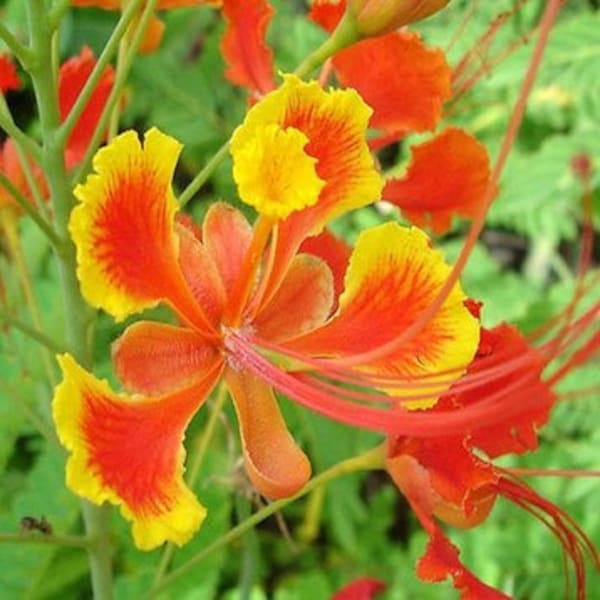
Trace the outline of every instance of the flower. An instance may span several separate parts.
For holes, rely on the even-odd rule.
[[[555,356],[558,348],[554,340],[539,349],[534,348],[514,327],[502,324],[490,330],[482,329],[477,355],[467,372],[430,410],[442,414],[450,414],[470,406],[480,408],[480,418],[485,419],[489,406],[511,395],[529,406],[517,414],[497,413],[491,425],[466,430],[463,434],[440,435],[429,438],[391,436],[388,443],[387,470],[398,487],[406,497],[421,524],[430,537],[426,552],[417,565],[417,576],[426,581],[441,581],[450,576],[463,598],[509,598],[502,593],[481,582],[459,561],[457,549],[446,537],[436,520],[461,528],[473,528],[486,520],[499,495],[534,515],[555,534],[574,567],[579,599],[585,596],[585,571],[584,558],[587,553],[598,567],[600,559],[591,542],[577,524],[558,507],[544,499],[507,469],[495,466],[491,460],[502,455],[527,452],[538,448],[537,432],[547,421],[556,397],[549,383],[542,379],[542,372]],[[584,332],[597,307],[585,315],[574,328]],[[471,302],[470,307],[476,314],[480,308]]]
[[[477,348],[479,325],[464,304],[465,296],[456,284],[438,310],[400,346],[395,341],[422,317],[443,286],[450,269],[422,232],[390,223],[363,232],[357,241],[343,277],[344,291],[338,298],[340,260],[331,268],[322,257],[341,254],[331,242],[313,255],[299,250],[305,238],[318,234],[330,218],[378,199],[382,184],[364,138],[370,111],[354,91],[324,91],[316,84],[285,75],[283,85],[254,106],[232,139],[233,171],[242,200],[256,207],[259,215],[253,226],[236,210],[221,202],[211,205],[199,230],[176,217],[177,205],[170,183],[180,147],[177,141],[153,128],[145,136],[143,146],[134,131],[125,132],[96,154],[93,174],[74,191],[81,202],[73,211],[69,228],[77,249],[78,275],[84,297],[119,320],[160,303],[170,306],[179,320],[177,326],[143,321],[130,325],[113,347],[114,369],[128,394],[117,394],[66,355],[59,358],[64,377],[54,396],[54,416],[61,441],[72,452],[66,471],[71,489],[95,502],[107,500],[121,505],[124,516],[133,521],[133,537],[139,548],[149,549],[169,540],[181,545],[194,534],[205,513],[183,482],[184,436],[186,426],[219,379],[229,388],[237,412],[246,471],[258,491],[271,499],[293,495],[310,477],[310,463],[288,432],[272,388],[330,417],[370,429],[416,433],[424,428],[415,409],[435,405],[436,397],[464,372]],[[357,379],[376,393],[376,400],[397,406],[395,412],[361,405],[323,387],[322,374]],[[425,392],[417,382],[423,377],[429,377]],[[437,429],[453,427],[438,420]],[[277,154],[283,148],[293,159]],[[344,360],[356,363],[345,369]]]

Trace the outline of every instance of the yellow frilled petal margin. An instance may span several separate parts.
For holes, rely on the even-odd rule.
[[[171,180],[182,144],[154,128],[146,132],[143,147],[136,132],[128,131],[116,137],[105,147],[100,149],[94,157],[93,166],[96,173],[89,175],[85,183],[76,187],[73,194],[82,202],[73,210],[68,228],[77,249],[77,272],[83,295],[90,304],[106,311],[118,320],[155,305],[169,293],[167,287],[177,288],[179,284],[170,284],[179,278],[177,262],[178,245],[173,226],[175,213],[178,207],[171,189]]]
[[[231,150],[235,158],[233,175],[238,187],[240,197],[248,204],[254,207],[258,213],[274,219],[283,219],[292,212],[316,204],[324,184],[315,171],[316,159],[307,155],[304,150],[309,139],[300,131],[290,128],[286,130],[275,124],[250,128],[239,127],[232,140]]]
[[[168,541],[181,545],[187,542],[200,527],[206,515],[205,509],[186,486],[183,479],[183,464],[185,453],[182,443],[185,417],[176,402],[162,407],[160,400],[140,397],[130,398],[115,394],[105,380],[99,380],[79,366],[69,354],[57,357],[63,373],[63,380],[56,388],[53,403],[53,415],[60,440],[71,454],[67,463],[67,485],[72,491],[96,504],[107,501],[120,506],[122,515],[132,522],[132,532],[135,545],[141,550],[150,550]]]
[[[234,176],[241,200],[255,207],[261,214],[283,218],[296,211],[319,204],[329,218],[379,199],[382,187],[382,179],[376,169],[366,141],[366,132],[372,111],[353,89],[325,91],[316,81],[306,83],[293,74],[286,74],[280,87],[267,95],[249,110],[244,121],[234,132],[231,146]]]

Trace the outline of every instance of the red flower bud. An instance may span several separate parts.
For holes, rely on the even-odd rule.
[[[361,37],[384,35],[404,25],[421,20],[440,10],[448,4],[450,0],[348,0],[347,12],[355,23],[356,28]]]

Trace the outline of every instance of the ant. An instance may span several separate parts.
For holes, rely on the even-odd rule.
[[[38,520],[37,518],[29,516],[25,516],[21,519],[20,523],[22,530],[30,532],[36,530],[40,532],[45,535],[52,535],[53,529],[51,523],[43,516]]]

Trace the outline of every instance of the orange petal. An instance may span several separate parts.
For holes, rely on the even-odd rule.
[[[155,15],[151,15],[145,30],[140,44],[138,50],[140,54],[149,54],[155,51],[160,45],[165,28],[164,22]],[[139,24],[139,19],[134,21],[133,26],[135,27]]]
[[[3,94],[11,90],[18,90],[20,87],[20,81],[14,64],[9,56],[4,54],[0,54],[0,94]]]
[[[339,312],[325,326],[291,342],[291,346],[309,354],[333,357],[360,354],[390,343],[410,327],[437,297],[451,270],[438,251],[431,249],[428,238],[417,228],[403,228],[394,223],[388,223],[363,232],[357,242],[345,277],[345,290],[340,299]],[[408,379],[452,371],[457,379],[475,355],[479,336],[479,324],[463,304],[465,296],[457,283],[439,310],[414,337],[384,358],[362,365],[361,370],[396,375]],[[439,388],[435,384],[428,390],[434,396],[448,387],[447,374],[441,376]],[[410,402],[406,407],[413,408],[431,406],[435,398]],[[429,379],[432,384],[437,380],[433,377]]]
[[[404,215],[413,223],[419,226],[430,226],[435,233],[444,233],[449,229],[454,215],[472,219],[481,211],[490,179],[490,165],[486,148],[472,136],[460,129],[454,127],[450,127],[429,141],[412,147],[412,160],[405,175],[401,178],[388,181],[384,190],[384,198],[401,208]]]
[[[102,112],[112,89],[114,81],[114,69],[108,65],[103,72],[100,79],[74,128],[69,135],[66,146],[66,163],[69,168],[78,163],[84,156],[97,126]],[[58,89],[60,114],[63,121],[65,120],[92,72],[96,64],[96,60],[91,50],[85,45],[79,55],[68,60],[61,66],[59,73]]]
[[[417,574],[423,581],[438,582],[451,577],[463,600],[498,600],[508,598],[480,581],[459,561],[457,548],[451,544],[433,518],[433,514],[455,525],[465,527],[475,526],[486,518],[493,505],[496,496],[495,489],[496,476],[492,467],[472,457],[459,438],[446,438],[445,440],[421,439],[406,439],[391,445],[387,466],[388,471],[410,504],[415,514],[430,537],[426,552],[417,565]]]
[[[226,29],[221,42],[221,51],[228,65],[224,75],[235,84],[246,87],[252,91],[264,94],[275,88],[272,65],[273,61],[272,52],[265,42],[265,33],[274,12],[267,0],[254,0],[243,2],[236,0],[223,0],[222,12],[226,22]]]
[[[253,321],[257,337],[276,342],[284,341],[307,332],[324,323],[330,313],[333,300],[333,279],[330,269],[322,260],[308,254],[299,254],[294,259],[281,285],[269,303],[264,307]]]
[[[218,355],[216,348],[210,345],[193,330],[160,323],[146,322],[142,321],[131,325],[114,344],[112,350],[115,371],[126,389],[133,392],[151,395],[163,394],[173,390],[191,386],[204,377],[207,371],[213,366]]]
[[[361,577],[349,583],[335,593],[331,598],[331,600],[372,600],[387,588],[386,584],[379,580],[365,577]]]
[[[339,22],[346,10],[346,0],[340,0],[337,2],[329,0],[314,0],[311,4],[309,15],[309,18],[329,32],[333,31]]]
[[[135,131],[129,131],[114,138],[109,145],[99,150],[94,159],[95,174],[90,175],[84,184],[77,186],[74,192],[81,202],[72,212],[69,229],[77,250],[78,274],[83,295],[90,304],[105,310],[118,320],[164,301],[169,303],[182,317],[202,330],[211,330],[201,309],[187,287],[178,263],[178,239],[174,230],[174,221],[177,204],[171,189],[171,178],[181,146],[177,141],[152,128],[146,135],[143,147]]]
[[[56,389],[53,404],[53,413],[60,441],[71,453],[67,465],[67,484],[73,491],[97,504],[107,501],[121,506],[123,516],[132,521],[132,534],[137,548],[148,550],[168,541],[181,545],[188,541],[202,523],[206,512],[185,484],[183,478],[184,447],[182,443],[186,426],[215,383],[220,373],[218,362],[202,381],[189,388],[170,395],[155,397],[128,397],[115,394],[105,381],[98,380],[84,370],[67,354],[58,358],[63,374],[63,380]]]
[[[334,286],[334,297],[335,301],[331,311],[336,311],[338,299],[344,288],[344,278],[351,254],[352,250],[350,246],[344,241],[336,237],[327,229],[326,229],[318,235],[305,239],[300,247],[300,251],[319,257],[325,261],[333,274]]]
[[[498,478],[492,466],[476,457],[467,445],[466,436],[448,436],[433,438],[400,438],[390,443],[389,454],[386,463],[386,468],[401,491],[409,498],[417,499],[421,507],[444,522],[459,528],[471,528],[483,522],[489,514],[493,506],[497,495],[495,487]]]
[[[219,269],[205,245],[196,236],[192,229],[178,224],[177,229],[180,241],[180,250],[179,259],[182,271],[188,286],[194,297],[211,323],[216,326],[220,319],[225,305],[226,293]]]
[[[511,597],[504,594],[498,590],[487,585],[480,580],[460,562],[458,549],[454,546],[437,525],[431,520],[429,528],[430,539],[426,551],[417,564],[417,574],[420,579],[429,582],[439,582],[452,577],[454,587],[460,591],[460,600],[510,600]]]
[[[540,378],[545,365],[542,357],[513,326],[502,324],[490,330],[482,329],[479,347],[475,360],[469,366],[465,380],[474,374],[482,375],[488,370],[512,363],[513,367],[502,373],[484,378],[476,387],[455,393],[451,388],[441,401],[448,402],[456,410],[476,403],[487,397],[509,390],[513,403],[517,401],[519,395],[537,398],[534,407],[507,418],[502,419],[502,406],[499,407],[498,417],[492,426],[479,428],[470,434],[470,444],[482,450],[492,458],[510,453],[522,453],[536,449],[538,445],[537,431],[548,421],[550,411],[557,399],[552,389]]]
[[[308,459],[292,438],[283,419],[271,388],[256,376],[246,371],[236,371],[231,367],[225,374],[225,379],[234,401],[242,438],[245,466],[250,479],[260,493],[270,499],[289,497],[299,490],[310,477],[311,469]]]
[[[203,221],[202,234],[203,241],[214,263],[218,268],[225,291],[229,295],[240,274],[252,237],[252,228],[242,213],[229,205],[218,201],[209,208]]]
[[[394,32],[384,36],[359,42],[335,55],[333,63],[338,78],[342,85],[356,89],[375,112],[371,120],[372,126],[387,133],[394,133],[400,136],[408,132],[420,132],[434,129],[441,117],[442,103],[451,97],[451,70],[441,49],[428,49],[416,33]]]

